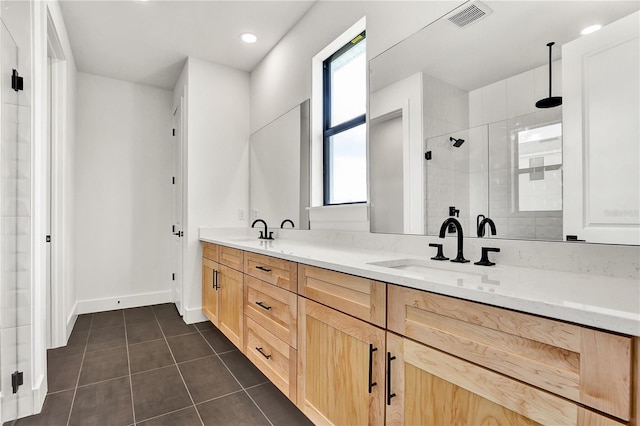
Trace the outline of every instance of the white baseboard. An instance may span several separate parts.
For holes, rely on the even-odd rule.
[[[78,311],[78,303],[76,302],[73,307],[67,318],[66,327],[66,336],[65,345],[66,345],[74,327],[78,316],[77,309]]]
[[[33,390],[33,400],[34,408],[33,415],[41,412],[48,390],[48,383],[45,379],[44,373],[40,378],[38,385]]]
[[[208,321],[207,317],[202,313],[202,307],[193,308],[189,308],[185,307],[184,310],[184,314],[183,319],[185,323],[190,324],[204,321]]]
[[[121,296],[101,299],[83,300],[77,302],[75,311],[77,315],[82,314],[137,307],[170,302],[172,301],[172,295],[171,291],[158,292],[139,294]]]

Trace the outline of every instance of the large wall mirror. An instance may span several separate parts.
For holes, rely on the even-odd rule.
[[[259,218],[265,220],[270,227],[279,227],[284,220],[289,219],[297,229],[309,229],[309,223],[307,209],[309,205],[309,158],[310,152],[309,101],[306,100],[250,136],[250,176],[249,201],[251,221]],[[291,223],[287,222],[284,226],[291,228]]]
[[[640,245],[640,223],[639,58],[638,29],[640,25],[638,1],[469,1],[370,61],[369,102],[369,172],[372,232],[437,235],[445,218],[457,215],[467,236],[476,236],[478,221],[489,216],[496,224],[498,238],[556,241],[568,240]],[[549,97],[562,97],[562,105],[540,109],[535,103]],[[603,25],[600,30],[584,36],[580,31],[593,24]]]

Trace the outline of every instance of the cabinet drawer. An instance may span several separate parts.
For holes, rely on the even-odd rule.
[[[245,256],[244,272],[247,274],[282,288],[295,292],[297,291],[297,263],[285,260],[247,252]]]
[[[241,250],[228,247],[224,246],[219,246],[219,263],[227,266],[238,271],[243,271],[243,251]]]
[[[203,258],[206,258],[215,262],[218,262],[218,258],[219,246],[218,246],[214,244],[203,242],[202,244]]]
[[[296,325],[297,307],[297,296],[296,294],[274,286],[247,275],[245,278],[245,295],[244,293],[245,314],[254,320],[281,340],[296,348],[297,344],[297,329]]]
[[[381,327],[385,327],[386,317],[386,284],[368,279],[306,265],[300,264],[298,268],[299,273],[298,282],[298,290],[299,294],[333,308]]]
[[[631,399],[631,338],[545,318],[393,285],[389,285],[388,328],[392,331],[446,352],[622,419],[629,420]]]
[[[394,395],[386,409],[386,424],[390,426],[409,424],[457,424],[564,425],[621,426],[625,424],[583,407],[576,403],[466,361],[413,341],[388,333],[387,338],[388,363],[390,383],[389,390]]]
[[[296,403],[296,363],[297,361],[296,350],[269,332],[247,316],[245,316],[245,354],[265,375],[277,387],[293,402]]]

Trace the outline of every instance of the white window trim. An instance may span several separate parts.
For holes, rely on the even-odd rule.
[[[310,201],[311,207],[319,207],[323,206],[323,127],[322,123],[323,105],[323,62],[334,53],[361,33],[366,30],[366,17],[363,17],[342,34],[329,44],[312,58],[312,85],[311,108],[311,192]]]

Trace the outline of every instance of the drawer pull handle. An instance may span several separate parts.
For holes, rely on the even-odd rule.
[[[271,272],[271,269],[268,269],[262,266],[256,266],[255,268],[265,272]]]
[[[264,353],[262,347],[256,347],[256,350],[267,359],[270,359],[271,357],[271,355],[268,355]]]
[[[263,303],[264,302],[258,301],[257,300],[256,304],[266,310],[270,310],[273,308],[270,306],[268,306]]]
[[[387,352],[387,405],[391,405],[391,398],[395,397],[397,393],[392,393],[391,390],[391,361],[396,359],[396,357],[392,356],[390,352]]]
[[[373,352],[377,351],[378,349],[373,347],[373,344],[369,344],[369,359],[368,380],[368,391],[370,395],[372,392],[372,388],[377,385],[377,382],[373,382]]]

